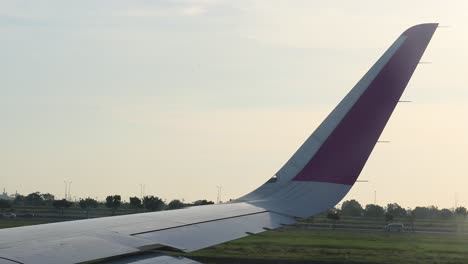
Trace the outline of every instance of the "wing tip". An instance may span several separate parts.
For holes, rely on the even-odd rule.
[[[421,23],[423,24],[418,24],[413,26],[409,28],[403,32],[402,36],[406,36],[409,37],[413,35],[427,34],[431,34],[432,35],[438,27],[439,25],[439,23]]]

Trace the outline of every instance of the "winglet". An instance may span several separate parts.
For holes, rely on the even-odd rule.
[[[321,126],[334,128],[324,139],[317,151],[294,178],[293,181],[312,181],[351,185],[356,181],[406,87],[438,25],[439,24],[423,24],[412,27],[405,31],[382,57],[369,71],[350,93],[337,107],[334,112],[342,113],[342,118],[332,113],[331,117],[327,118]]]
[[[305,217],[324,211],[336,205],[349,191],[361,172],[399,100],[419,62],[433,34],[437,28],[437,24],[421,24],[407,30],[399,37],[354,87],[271,180],[267,182],[252,192],[236,200],[236,202],[246,202],[269,210],[287,215]]]

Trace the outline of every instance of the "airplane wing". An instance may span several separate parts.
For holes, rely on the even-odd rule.
[[[352,187],[363,168],[420,60],[438,24],[421,24],[406,30],[390,47],[291,158],[271,179],[254,191],[234,201],[225,204],[201,206],[177,210],[156,212],[65,222],[0,230],[0,264],[56,264],[79,263],[100,260],[92,263],[198,263],[191,260],[147,252],[152,249],[169,248],[185,252],[189,252],[294,223],[299,218],[311,216],[335,206]]]

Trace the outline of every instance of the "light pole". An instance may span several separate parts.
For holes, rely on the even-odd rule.
[[[70,193],[71,185],[72,181],[69,182],[68,193],[68,199],[71,200],[71,191]]]
[[[65,187],[65,192],[64,199],[67,200],[71,200],[71,192],[70,194],[71,185],[72,181],[64,181]]]
[[[145,195],[145,184],[140,184],[140,197],[142,201]]]
[[[221,194],[222,186],[216,186],[217,188],[217,203],[218,205],[221,201]]]
[[[68,191],[67,193],[68,184],[67,181],[64,181],[65,187],[64,199],[66,200],[67,199],[67,195]]]

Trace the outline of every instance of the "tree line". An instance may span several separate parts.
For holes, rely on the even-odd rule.
[[[113,216],[120,208],[124,207],[135,212],[170,210],[184,208],[184,207],[214,204],[214,202],[206,200],[199,200],[192,203],[185,203],[178,199],[171,200],[169,203],[159,197],[151,195],[140,198],[135,196],[129,198],[128,202],[123,202],[121,195],[110,195],[106,197],[105,201],[100,202],[95,199],[88,197],[74,202],[63,199],[55,199],[55,196],[49,193],[34,192],[27,195],[18,195],[12,200],[8,200],[0,199],[0,209],[2,214],[7,209],[24,206],[37,207],[43,206],[53,207],[63,214],[65,210],[73,206],[77,206],[84,210],[88,217],[90,210],[100,207],[107,207]],[[387,222],[397,218],[407,218],[411,220],[418,219],[450,219],[456,216],[467,217],[467,210],[464,206],[451,209],[444,208],[440,209],[435,206],[418,207],[405,209],[396,203],[389,203],[385,207],[375,204],[369,204],[362,206],[357,200],[348,200],[343,202],[340,209],[333,209],[326,212],[328,218],[337,220],[342,216],[384,218]]]
[[[435,206],[428,206],[424,207],[418,206],[412,209],[410,208],[407,209],[403,208],[397,203],[390,203],[385,207],[374,204],[367,204],[364,208],[357,200],[350,200],[344,201],[340,209],[335,209],[328,212],[330,218],[336,218],[337,215],[356,217],[365,217],[384,218],[388,221],[391,221],[395,218],[402,218],[406,217],[412,219],[450,219],[456,216],[460,216],[467,217],[467,209],[461,206],[453,209],[449,209],[445,208],[441,209]],[[331,215],[335,214],[335,216]]]
[[[155,211],[179,209],[186,207],[203,205],[214,204],[214,202],[206,200],[199,200],[192,203],[185,203],[178,199],[171,200],[169,203],[162,199],[153,195],[145,196],[141,199],[138,197],[129,197],[129,202],[122,202],[122,195],[110,195],[106,197],[105,201],[101,202],[89,197],[88,198],[80,199],[75,202],[64,199],[55,199],[55,196],[49,193],[36,192],[26,195],[18,195],[12,200],[8,200],[0,199],[0,207],[1,213],[8,209],[12,210],[16,207],[28,206],[33,207],[52,207],[60,211],[63,216],[64,210],[76,205],[86,212],[87,216],[89,216],[89,211],[96,208],[103,206],[107,207],[111,212],[112,215],[123,206],[136,212],[141,211]]]

